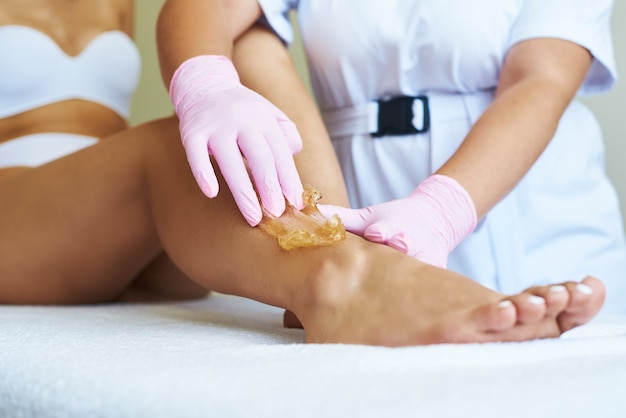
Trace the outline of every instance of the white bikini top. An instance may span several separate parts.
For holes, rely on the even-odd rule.
[[[0,108],[0,118],[15,115],[45,105],[69,99],[81,99],[101,104],[113,110],[125,119],[129,117],[131,100],[139,82],[141,66],[141,59],[135,43],[127,35],[120,31],[108,31],[99,35],[83,50],[76,56],[70,56],[65,52],[46,34],[30,27],[18,25],[0,26]]]

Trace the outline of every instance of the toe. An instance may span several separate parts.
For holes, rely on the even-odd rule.
[[[587,322],[595,316],[602,306],[605,296],[605,289],[603,285],[599,280],[589,276],[581,282],[568,282],[563,285],[568,289],[569,297],[569,302],[565,310],[558,317],[559,324],[562,333]]]
[[[508,300],[498,302],[493,302],[473,308],[469,311],[457,312],[442,322],[437,322],[430,328],[426,338],[422,339],[421,343],[465,343],[486,342],[507,341],[511,338],[506,334],[516,327],[516,309],[512,302]]]
[[[509,300],[506,299],[499,302],[488,304],[475,309],[472,314],[473,320],[480,332],[499,332],[507,330],[513,327],[517,321],[517,314],[515,305]]]
[[[547,307],[546,300],[542,297],[531,293],[527,291],[513,296],[509,298],[516,308],[517,314],[517,322],[520,324],[534,324],[544,319],[547,312]]]
[[[546,308],[546,315],[553,318],[560,314],[567,308],[570,296],[567,287],[561,284],[554,285],[533,287],[526,290],[526,293],[542,298],[545,302]]]

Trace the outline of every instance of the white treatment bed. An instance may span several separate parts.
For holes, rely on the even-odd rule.
[[[281,325],[282,310],[241,298],[216,294],[204,300],[180,303],[126,304],[68,307],[36,307],[0,306],[0,418],[77,417],[151,417],[475,417],[626,417],[626,317],[606,316],[564,335],[561,339],[514,343],[452,345],[400,348],[303,344],[304,331],[284,329]]]

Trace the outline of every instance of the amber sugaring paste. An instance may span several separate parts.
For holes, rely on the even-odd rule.
[[[315,187],[308,185],[304,187],[303,198],[306,206],[300,211],[288,204],[285,213],[279,219],[264,211],[264,216],[259,226],[264,231],[277,238],[280,246],[286,250],[297,248],[329,245],[344,240],[346,236],[345,228],[338,216],[334,215],[329,219],[322,214],[317,207],[317,202],[321,199],[321,194]]]

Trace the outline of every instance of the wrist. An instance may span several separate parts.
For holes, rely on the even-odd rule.
[[[430,202],[432,209],[438,213],[441,223],[440,227],[448,242],[449,251],[451,251],[464,239],[473,232],[477,224],[477,213],[473,200],[465,188],[457,181],[454,178],[439,174],[434,174],[429,177],[420,184],[411,195],[411,197],[424,197]]]
[[[169,88],[169,96],[176,109],[187,96],[200,94],[200,88],[207,89],[212,92],[216,92],[227,88],[231,88],[233,84],[240,85],[239,76],[235,67],[231,60],[225,56],[219,55],[197,55],[185,61],[177,68],[172,77]]]

